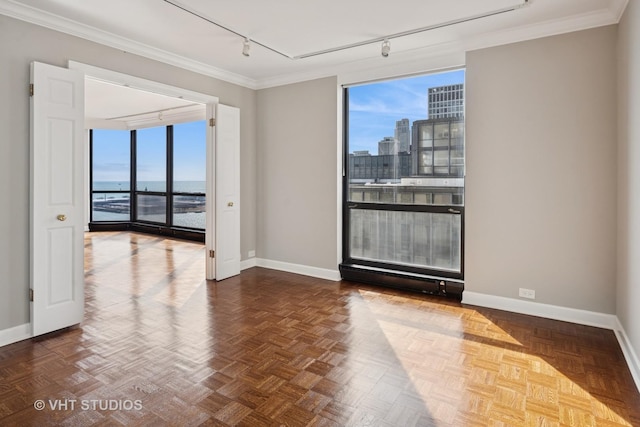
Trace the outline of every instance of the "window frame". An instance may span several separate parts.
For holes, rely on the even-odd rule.
[[[344,85],[342,89],[342,157],[343,161],[342,176],[342,261],[341,266],[358,266],[367,267],[378,270],[394,271],[434,278],[452,279],[460,281],[464,280],[465,264],[464,260],[465,248],[465,206],[450,204],[446,205],[387,203],[375,203],[364,201],[351,201],[350,180],[349,127],[349,86]],[[351,256],[350,252],[351,244],[351,210],[355,209],[404,212],[421,212],[428,213],[460,215],[461,226],[460,233],[460,271],[453,271],[375,260],[369,260]],[[452,146],[450,141],[447,148],[450,159]],[[447,176],[433,173],[426,177]],[[358,162],[366,165],[366,160]],[[435,147],[431,146],[431,152],[433,153]],[[432,153],[432,165],[435,163]],[[459,177],[464,178],[464,171]],[[449,160],[449,170],[451,170],[451,164]],[[354,159],[354,169],[356,163]],[[465,190],[463,186],[463,195]],[[360,169],[364,169],[361,165]]]
[[[138,158],[137,147],[137,129],[129,130],[130,157],[129,184],[129,191],[107,190],[94,190],[93,170],[94,166],[94,129],[89,129],[89,231],[106,231],[131,230],[163,235],[169,235],[189,240],[204,242],[206,227],[200,228],[174,224],[174,196],[184,196],[207,197],[205,192],[174,192],[174,140],[173,136],[174,124],[162,126],[157,126],[165,129],[165,157],[166,165],[165,174],[166,180],[165,191],[153,191],[137,190],[137,163]],[[117,220],[95,221],[93,215],[93,193],[129,193],[130,207],[128,220]],[[166,202],[165,221],[161,222],[138,218],[138,200],[140,196],[163,196]]]

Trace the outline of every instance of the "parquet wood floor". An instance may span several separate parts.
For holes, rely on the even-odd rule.
[[[204,249],[202,245],[133,233],[90,233],[86,234],[86,319],[80,326],[0,348],[0,426],[121,426],[234,426],[560,426],[589,427],[640,426],[640,398],[612,331],[463,305],[438,298],[351,283],[338,283],[260,268],[245,270],[242,275],[216,283],[204,281]],[[44,410],[35,409],[37,400],[44,402]]]

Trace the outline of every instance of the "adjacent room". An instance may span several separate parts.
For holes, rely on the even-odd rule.
[[[4,425],[281,425],[472,426],[501,425],[640,426],[640,222],[640,124],[634,119],[640,112],[640,6],[629,0],[492,0],[371,2],[237,3],[197,0],[70,2],[51,0],[0,0],[0,63],[3,73],[0,113],[0,189],[5,208],[0,215],[0,423]],[[124,95],[134,89],[160,103],[143,106]]]

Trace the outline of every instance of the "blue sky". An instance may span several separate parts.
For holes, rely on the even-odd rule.
[[[427,118],[427,90],[431,87],[460,83],[464,83],[464,69],[450,72],[392,80],[349,88],[349,151],[367,150],[372,154],[377,154],[378,142],[386,136],[394,136],[395,122],[403,118],[408,118],[410,122]],[[205,121],[174,125],[174,181],[204,181],[206,172],[205,157]],[[127,182],[129,178],[129,131],[103,130],[94,130],[94,160],[93,177],[94,181],[110,181]],[[141,129],[138,135],[138,181],[161,181],[165,179],[165,164],[164,143],[165,127]]]
[[[194,122],[174,125],[174,181],[204,181],[206,172],[205,154],[206,140],[206,129],[204,121]],[[93,181],[109,181],[128,182],[130,164],[129,131],[109,130],[94,130],[94,151]],[[138,163],[137,167],[138,181],[164,181],[166,176],[166,142],[166,127],[161,127],[140,129],[137,136],[138,144],[137,149]]]
[[[386,136],[394,137],[395,122],[403,118],[408,118],[410,122],[427,118],[428,102],[427,90],[431,87],[460,83],[464,83],[464,69],[456,71],[392,80],[359,86],[349,87],[349,152],[367,150],[372,154],[377,154],[378,148],[378,142]]]

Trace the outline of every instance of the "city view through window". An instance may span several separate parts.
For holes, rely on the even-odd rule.
[[[91,137],[91,222],[147,222],[164,226],[201,230],[205,229],[206,153],[206,129],[204,120],[187,123],[142,129],[135,131],[93,129]]]
[[[391,267],[462,278],[462,258],[464,197],[464,69],[449,72],[356,86],[347,89],[348,109],[347,167],[348,179],[345,197],[345,233],[348,237],[345,258],[348,262]]]

